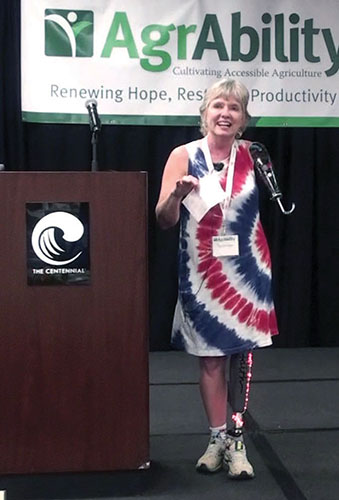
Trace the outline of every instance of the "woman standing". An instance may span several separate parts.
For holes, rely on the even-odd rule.
[[[271,336],[278,333],[271,291],[271,264],[268,246],[259,217],[258,206],[258,192],[255,180],[253,162],[249,153],[249,141],[238,140],[250,119],[247,109],[249,96],[246,87],[234,80],[221,80],[208,89],[200,109],[202,139],[177,147],[170,155],[164,170],[161,190],[156,210],[157,220],[163,229],[173,226],[180,220],[179,256],[179,284],[178,299],[173,322],[172,345],[200,358],[200,390],[211,433],[208,448],[196,464],[197,471],[214,472],[226,464],[230,478],[250,478],[254,476],[253,468],[247,458],[242,431],[242,416],[247,406],[253,348],[271,345]],[[227,429],[227,402],[228,388],[233,411],[231,428]],[[226,382],[226,363],[229,358],[235,369],[231,369],[232,379]]]

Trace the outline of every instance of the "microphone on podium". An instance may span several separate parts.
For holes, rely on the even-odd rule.
[[[98,171],[97,148],[98,140],[99,136],[99,132],[101,128],[101,122],[97,110],[97,101],[94,99],[90,99],[86,101],[85,105],[88,111],[89,115],[90,129],[92,133],[91,145],[92,143],[92,152],[91,171]]]
[[[101,128],[101,122],[98,114],[97,107],[97,101],[94,99],[90,99],[86,101],[85,105],[87,109],[89,114],[89,118],[90,126],[92,132],[99,132]]]

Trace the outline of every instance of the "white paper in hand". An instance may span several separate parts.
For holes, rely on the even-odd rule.
[[[225,197],[225,193],[220,185],[219,178],[212,174],[206,176],[199,180],[199,186],[191,191],[184,199],[182,202],[183,204],[195,219],[198,223],[202,219],[207,212],[214,206],[223,201]]]

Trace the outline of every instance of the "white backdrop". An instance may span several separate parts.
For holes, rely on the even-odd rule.
[[[170,0],[102,0],[95,2],[88,0],[21,0],[22,18],[21,46],[22,50],[22,103],[23,119],[28,121],[81,123],[87,121],[86,100],[96,98],[103,123],[194,125],[198,123],[198,109],[205,89],[213,82],[224,77],[240,79],[250,90],[250,113],[254,118],[251,124],[261,126],[339,126],[339,47],[339,5],[338,0],[306,1],[236,0]]]

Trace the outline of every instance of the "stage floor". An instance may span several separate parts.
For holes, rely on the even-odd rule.
[[[202,475],[195,472],[195,461],[205,449],[208,438],[208,429],[199,394],[197,360],[185,354],[176,352],[150,352],[150,368],[151,468],[144,471],[89,474],[66,474],[0,477],[0,490],[6,490],[6,500],[36,499],[47,500],[107,500],[119,498],[123,500],[140,498],[154,500],[186,499],[279,500],[339,500],[339,348],[312,348],[284,349],[266,348],[255,353],[252,386],[247,421],[246,439],[248,454],[256,473],[256,478],[249,481],[236,481],[228,479],[224,471],[211,475]]]

